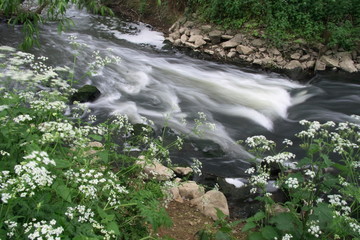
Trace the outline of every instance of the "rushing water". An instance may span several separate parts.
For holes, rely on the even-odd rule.
[[[294,139],[294,133],[299,130],[298,122],[302,119],[344,121],[349,120],[350,114],[360,114],[360,85],[355,83],[360,80],[358,75],[334,74],[318,75],[306,84],[295,82],[277,74],[263,73],[244,68],[195,59],[173,50],[165,50],[162,35],[144,24],[126,23],[116,18],[95,16],[73,9],[69,13],[76,25],[63,34],[59,35],[54,24],[44,26],[41,32],[41,47],[34,50],[35,54],[48,56],[52,65],[60,65],[72,66],[74,51],[69,44],[68,36],[73,35],[77,36],[77,41],[89,45],[80,51],[77,63],[78,75],[93,60],[92,53],[96,50],[121,57],[121,63],[104,68],[99,74],[82,80],[81,84],[91,84],[97,86],[102,93],[101,98],[89,105],[98,116],[104,117],[114,113],[127,114],[133,122],[141,122],[141,115],[151,119],[161,126],[166,120],[171,128],[178,132],[189,133],[190,126],[183,126],[182,121],[185,117],[189,122],[196,117],[198,112],[204,112],[210,121],[216,124],[216,131],[206,131],[201,139],[188,144],[183,151],[174,153],[172,157],[175,162],[189,165],[192,156],[202,160],[205,171],[226,177],[240,177],[248,166],[247,160],[250,156],[236,141],[252,135],[262,134],[279,141],[284,138]],[[21,40],[20,28],[0,25],[0,45],[17,46]],[[216,154],[218,144],[226,154]],[[208,152],[218,156],[209,157]]]

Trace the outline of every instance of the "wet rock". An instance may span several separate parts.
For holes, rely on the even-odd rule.
[[[233,48],[237,46],[239,44],[235,42],[234,42],[230,40],[222,43],[221,42],[221,46],[225,49]]]
[[[247,46],[242,45],[238,45],[236,48],[237,52],[240,54],[248,55],[254,52],[255,51],[251,48]]]
[[[217,220],[218,219],[217,214],[217,209],[218,209],[224,213],[225,215],[229,215],[229,209],[228,205],[227,200],[224,194],[219,191],[215,190],[212,190],[207,192],[202,196],[198,198],[191,200],[191,204],[196,206],[196,208],[200,210],[203,214],[210,217],[215,220]]]
[[[72,102],[77,101],[81,103],[87,102],[91,102],[95,101],[99,96],[100,98],[101,93],[95,86],[89,85],[84,85],[78,89],[76,93],[75,93],[70,97],[70,101]]]
[[[326,64],[320,60],[317,60],[315,64],[315,71],[324,71],[326,68]]]
[[[180,195],[182,198],[191,200],[203,196],[205,192],[204,187],[203,187],[199,185],[196,182],[192,181],[188,181],[190,182],[186,182],[178,186]]]
[[[288,70],[302,69],[302,64],[297,60],[293,60],[291,61],[287,64],[286,64],[284,68]]]
[[[258,48],[263,46],[265,43],[265,41],[260,39],[254,39],[251,43],[252,46],[258,47]]]
[[[339,67],[339,60],[333,57],[329,56],[323,56],[319,59],[324,63],[325,63],[326,66],[331,68],[335,67]]]
[[[211,41],[212,44],[217,44],[221,42],[221,38],[222,32],[218,30],[214,30],[210,32],[209,33],[209,37]]]
[[[186,176],[192,173],[193,172],[192,168],[188,167],[177,167],[173,168],[173,171],[177,174],[181,176]]]

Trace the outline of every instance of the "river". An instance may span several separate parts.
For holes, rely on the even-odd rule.
[[[185,118],[189,123],[196,117],[198,112],[205,112],[209,121],[216,124],[216,131],[206,131],[201,138],[188,142],[183,150],[172,153],[173,162],[183,165],[190,164],[194,156],[203,163],[203,171],[224,177],[241,177],[249,166],[248,160],[251,156],[235,141],[254,135],[262,134],[279,142],[284,138],[295,140],[294,133],[300,130],[298,122],[303,119],[325,121],[348,121],[351,114],[360,115],[360,75],[336,73],[319,74],[306,83],[299,83],[279,74],[262,72],[254,69],[191,58],[183,53],[171,49],[163,43],[164,37],[161,33],[152,30],[148,25],[124,22],[116,17],[105,17],[92,15],[72,8],[67,14],[75,21],[75,26],[59,35],[55,24],[44,25],[40,32],[42,46],[31,50],[38,56],[43,55],[49,57],[48,63],[55,66],[72,66],[74,50],[70,46],[68,36],[75,35],[78,42],[88,45],[81,50],[77,63],[77,76],[81,75],[83,70],[93,59],[92,54],[94,50],[99,50],[105,55],[116,55],[122,58],[120,64],[108,66],[96,75],[82,80],[79,84],[91,84],[97,86],[103,95],[89,106],[101,119],[115,113],[127,114],[133,123],[140,122],[142,116],[152,119],[160,129],[165,122],[178,133],[189,133],[190,126],[184,126],[181,121]],[[2,24],[0,28],[0,45],[18,46],[21,40],[20,27],[15,28]],[[225,154],[220,154],[219,145]]]

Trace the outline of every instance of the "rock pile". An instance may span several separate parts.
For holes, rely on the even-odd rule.
[[[202,52],[211,55],[216,59],[234,60],[238,59],[248,63],[261,66],[265,68],[292,70],[309,70],[322,71],[326,69],[338,70],[339,69],[351,73],[360,71],[360,52],[355,51],[349,52],[339,49],[329,49],[320,43],[315,46],[311,46],[301,39],[298,40],[290,46],[278,48],[274,47],[269,47],[264,39],[240,32],[235,32],[231,30],[223,31],[216,28],[209,24],[204,25],[188,20],[182,16],[169,30],[170,33],[167,38],[174,46],[191,48],[195,51]]]

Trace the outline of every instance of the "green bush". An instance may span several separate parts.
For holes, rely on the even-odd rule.
[[[240,23],[253,22],[257,22],[261,28],[265,28],[265,36],[275,44],[280,45],[282,41],[301,37],[312,42],[322,41],[323,43],[331,45],[338,45],[348,49],[353,47],[359,42],[360,24],[360,5],[358,0],[346,0],[342,1],[326,0],[313,1],[311,0],[242,0],[211,0],[207,1],[203,0],[190,0],[189,5],[192,10],[197,12],[207,20],[231,28],[232,27],[239,28]]]

